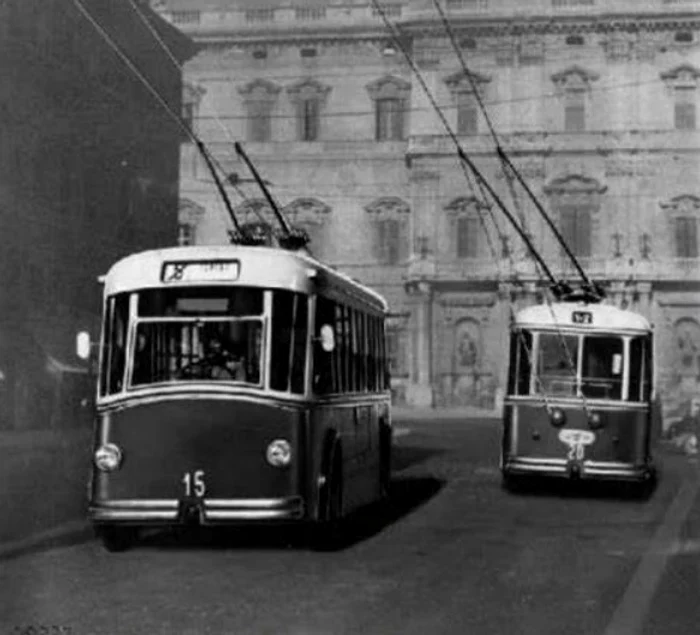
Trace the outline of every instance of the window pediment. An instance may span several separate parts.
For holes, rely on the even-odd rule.
[[[608,188],[600,183],[597,179],[580,175],[569,175],[557,178],[544,187],[545,194],[551,198],[555,204],[562,205],[586,205],[597,208],[600,202],[600,197]]]
[[[409,213],[410,208],[407,202],[397,197],[382,197],[372,202],[364,208],[366,212],[378,219],[382,217],[393,217],[398,218]]]
[[[700,215],[700,197],[689,194],[685,194],[674,197],[668,201],[662,202],[660,205],[663,209],[673,215]]]
[[[313,78],[306,78],[288,87],[287,92],[292,101],[299,101],[307,99],[312,99],[325,100],[330,92],[332,87],[322,84]]]
[[[194,225],[204,215],[205,211],[204,207],[187,198],[181,198],[178,204],[178,214],[179,222]]]
[[[239,88],[239,92],[246,100],[274,100],[281,90],[281,87],[268,80],[258,78]]]
[[[366,85],[366,88],[372,100],[387,98],[393,98],[406,99],[410,93],[411,87],[411,83],[401,78],[389,75],[385,76]]]
[[[276,218],[273,211],[268,202],[262,199],[249,199],[235,209],[235,214],[241,224],[253,224],[257,223],[266,224],[272,226],[276,224]]]
[[[285,215],[288,215],[293,223],[324,223],[325,217],[331,210],[330,206],[315,198],[307,197],[303,197],[294,200],[284,208]]]
[[[554,83],[559,89],[566,90],[583,90],[589,88],[590,83],[598,79],[599,75],[582,67],[577,65],[573,65],[558,73],[553,74],[551,78]]]
[[[470,71],[468,75],[465,71],[461,70],[450,75],[443,80],[453,94],[474,92],[472,82],[475,83],[480,92],[485,84],[491,82],[491,77],[486,75]]]
[[[444,207],[444,210],[451,216],[457,217],[476,214],[485,207],[479,200],[472,196],[462,196],[454,199]]]
[[[698,78],[700,78],[700,69],[689,64],[683,64],[663,73],[660,74],[661,79],[665,81],[668,86],[690,86],[695,87],[698,83]]]
[[[573,193],[603,194],[608,188],[594,178],[576,174],[559,177],[553,180],[543,189],[549,195],[554,194]]]

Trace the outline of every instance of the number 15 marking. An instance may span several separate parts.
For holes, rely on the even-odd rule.
[[[204,470],[197,470],[193,472],[186,472],[182,479],[185,489],[185,495],[189,497],[193,495],[196,497],[200,497],[204,496],[206,489],[204,478]]]

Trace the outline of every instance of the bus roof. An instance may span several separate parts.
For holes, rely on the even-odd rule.
[[[589,304],[582,302],[558,302],[533,306],[523,309],[516,314],[514,324],[518,326],[537,327],[551,327],[562,328],[569,327],[594,331],[623,331],[627,330],[648,332],[652,330],[649,321],[640,314],[604,304]]]
[[[310,292],[312,288],[311,282],[314,278],[323,287],[341,288],[346,293],[384,312],[388,312],[388,305],[383,296],[356,280],[324,264],[307,254],[272,247],[229,245],[183,246],[145,251],[130,255],[116,262],[103,278],[105,295],[149,288],[180,287],[227,284],[234,282],[241,285],[288,289],[300,292]],[[189,280],[162,282],[165,263],[178,263],[220,261],[235,261],[239,263],[234,277],[220,277],[215,280]]]

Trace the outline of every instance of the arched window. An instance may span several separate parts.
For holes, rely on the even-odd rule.
[[[689,195],[684,195],[676,197],[661,205],[668,213],[672,231],[672,239],[674,243],[672,250],[673,255],[678,258],[697,258],[699,254],[698,233],[698,226],[700,222],[700,197]]]

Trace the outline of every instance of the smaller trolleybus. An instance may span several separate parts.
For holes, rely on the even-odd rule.
[[[138,253],[116,263],[105,276],[93,466],[89,489],[89,517],[109,551],[127,548],[141,527],[282,522],[309,523],[323,537],[334,533],[340,519],[356,508],[383,498],[390,480],[391,436],[390,394],[385,339],[386,301],[375,292],[304,254],[277,248],[234,246],[182,247]],[[78,335],[83,349],[90,345],[86,334]]]
[[[639,483],[643,492],[648,492],[654,487],[655,469],[652,458],[653,348],[652,329],[647,320],[639,314],[607,305],[578,302],[561,302],[527,308],[517,313],[511,327],[508,391],[504,406],[504,422],[500,463],[504,484],[509,489],[517,489],[527,477],[535,475],[582,479],[607,479]]]

